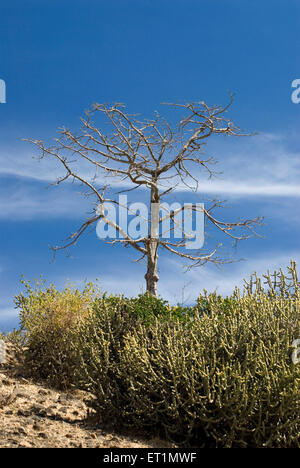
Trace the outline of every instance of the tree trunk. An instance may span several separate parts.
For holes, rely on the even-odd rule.
[[[150,208],[151,212],[150,229],[150,233],[147,245],[147,272],[145,276],[146,282],[146,289],[148,293],[154,296],[157,296],[157,284],[159,277],[157,273],[158,251],[159,225],[159,194],[157,186],[157,180],[154,175],[152,179],[153,184],[151,190],[151,204]]]
[[[146,282],[146,289],[148,293],[154,296],[157,296],[157,283],[159,279],[159,277],[157,273],[157,262],[158,258],[157,251],[157,242],[151,242],[149,250],[147,269],[147,272],[145,276]]]

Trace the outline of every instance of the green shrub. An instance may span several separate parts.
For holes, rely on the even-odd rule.
[[[133,298],[128,301],[128,306],[130,311],[145,322],[148,322],[152,320],[156,317],[169,317],[170,313],[170,308],[168,302],[160,298],[155,297],[147,293],[144,294],[139,294],[137,298]]]
[[[15,297],[15,303],[20,312],[21,329],[25,336],[26,345],[25,352],[25,366],[29,375],[45,379],[51,384],[61,388],[69,387],[74,381],[77,351],[76,344],[78,336],[78,328],[80,323],[87,319],[92,310],[93,302],[98,292],[89,282],[81,291],[69,285],[59,292],[53,284],[47,286],[45,280],[36,281],[33,287],[30,282],[22,281],[26,292]]]
[[[236,289],[232,295],[225,298],[215,293],[201,295],[194,307],[170,306],[163,300],[145,294],[132,299],[98,294],[90,285],[81,292],[69,286],[59,293],[54,286],[37,285],[34,289],[27,283],[27,294],[16,297],[16,304],[21,310],[21,323],[27,344],[26,361],[33,375],[47,379],[53,384],[66,387],[73,385],[89,391],[93,397],[91,406],[100,422],[152,431],[186,446],[190,444],[205,447],[300,447],[300,365],[293,364],[291,358],[293,340],[300,337],[300,306],[299,285],[294,262],[285,277],[282,271],[260,278],[252,275],[242,294]]]
[[[102,308],[97,322],[92,315],[89,331],[83,323],[80,346],[80,366],[76,367],[81,377],[81,384],[94,395],[92,406],[101,422],[107,422],[159,432],[178,443],[210,447],[300,447],[300,366],[291,363],[292,341],[300,336],[300,301],[296,291],[276,294],[260,290],[253,294],[244,293],[243,297],[236,291],[231,298],[223,298],[214,294],[206,294],[197,306],[198,314],[191,314],[183,321],[174,316],[166,321],[158,316],[151,323],[140,321],[130,323],[127,315],[116,310],[112,313]],[[123,331],[116,335],[115,329]]]
[[[194,307],[186,307],[178,305],[174,306],[170,306],[168,302],[159,297],[155,297],[147,293],[144,294],[140,294],[137,298],[132,298],[127,301],[128,309],[132,314],[140,319],[142,323],[147,324],[154,323],[156,318],[159,318],[160,321],[167,321],[172,320],[176,318],[183,322],[188,316],[193,315],[194,311]]]
[[[209,294],[209,296],[205,290],[204,295],[200,295],[197,299],[197,302],[194,310],[198,315],[200,317],[211,314],[213,310],[218,312],[220,315],[234,312],[238,304],[238,300],[236,292],[230,297],[223,297],[214,293]]]

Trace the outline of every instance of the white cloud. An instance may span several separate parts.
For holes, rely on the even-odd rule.
[[[241,197],[250,196],[260,196],[295,197],[300,197],[300,185],[290,184],[280,184],[264,182],[257,182],[249,180],[244,182],[238,182],[234,180],[222,181],[218,180],[214,180],[211,182],[207,181],[199,183],[199,192],[210,194],[221,194]],[[182,191],[187,191],[187,188],[182,187]]]
[[[281,135],[263,134],[250,137],[244,137],[229,140],[225,138],[223,140],[215,139],[212,144],[207,146],[207,156],[214,156],[218,163],[210,167],[216,172],[222,172],[210,180],[204,179],[197,173],[192,173],[199,181],[199,192],[231,195],[235,197],[267,196],[290,197],[300,197],[300,153],[292,150],[288,138]]]
[[[4,308],[0,308],[0,320],[3,320],[12,319],[18,316],[18,313],[16,309],[8,307]]]
[[[199,179],[199,193],[233,197],[280,197],[284,199],[300,197],[300,154],[291,150],[287,141],[281,135],[264,134],[250,138],[220,140],[213,140],[208,155],[213,154],[221,161],[214,168],[219,171],[224,171],[224,175],[208,180],[201,173],[193,175]],[[79,186],[63,185],[55,189],[45,190],[47,182],[56,180],[57,176],[62,175],[63,171],[56,161],[46,158],[41,161],[32,160],[33,151],[29,149],[25,151],[22,146],[22,151],[4,148],[0,153],[0,176],[10,175],[24,178],[13,184],[5,182],[0,189],[0,218],[29,219],[43,216],[58,217],[77,217],[84,207],[89,210],[87,202],[78,196],[73,196]],[[89,177],[87,165],[82,165],[81,170]],[[127,182],[119,182],[118,187],[129,187]],[[179,192],[187,190],[185,186],[180,186],[175,189]]]
[[[207,156],[213,155],[219,162],[214,168],[217,172],[221,170],[224,174],[208,181],[204,173],[194,173],[195,177],[199,179],[199,191],[204,193],[229,194],[236,196],[267,196],[300,197],[300,153],[292,150],[288,136],[269,134],[262,134],[251,137],[212,139],[207,146]],[[58,162],[48,157],[40,161],[33,159],[32,155],[38,155],[37,148],[28,146],[25,150],[26,142],[16,148],[3,148],[0,152],[0,175],[10,175],[43,182],[53,181],[64,173]],[[86,177],[94,175],[87,163],[76,165]],[[118,187],[129,187],[127,182],[118,182]],[[176,190],[187,190],[183,185]]]
[[[71,218],[76,218],[79,216],[84,216],[87,211],[91,211],[91,207],[83,197],[67,190],[56,189],[54,188],[47,190],[43,187],[30,186],[26,185],[20,186],[21,185],[14,186],[10,185],[9,187],[0,187],[0,219],[10,219],[16,221],[37,218],[58,218],[62,217]]]
[[[0,155],[0,175],[4,176],[8,175],[18,177],[24,177],[33,180],[48,182],[49,181],[54,181],[59,174],[58,165],[48,157],[40,161],[33,157],[34,153],[37,157],[37,152],[29,149],[24,149],[25,142],[23,145],[19,145],[15,147],[7,147],[1,148]]]
[[[202,267],[185,272],[181,262],[171,257],[161,257],[159,265],[160,267],[158,287],[158,291],[159,295],[172,304],[185,302],[187,304],[193,303],[201,292],[205,289],[209,292],[217,291],[217,293],[224,295],[230,295],[236,286],[242,289],[244,279],[248,280],[251,274],[255,272],[260,276],[269,270],[272,272],[281,268],[285,269],[290,264],[290,260],[295,260],[300,266],[300,251],[289,252],[285,254],[279,251],[274,251],[264,257],[260,256],[254,257],[248,260],[225,265],[218,268],[212,264],[208,264]],[[99,285],[102,291],[115,294],[122,294],[126,296],[134,296],[145,291],[145,281],[144,279],[145,267],[130,264],[118,269],[113,274],[109,272],[103,271],[103,275],[99,279]],[[71,279],[71,283],[83,284],[79,277]],[[64,277],[59,279],[61,288],[65,281]],[[93,281],[93,274],[86,276]]]
[[[184,298],[193,302],[199,293],[205,289],[211,292],[216,291],[223,295],[228,295],[232,293],[235,287],[243,288],[243,279],[248,280],[251,274],[255,272],[260,276],[269,270],[272,272],[281,268],[285,269],[290,264],[290,260],[295,260],[300,266],[300,251],[283,253],[279,251],[269,253],[266,257],[258,256],[251,259],[222,266],[218,268],[211,264],[208,264],[202,267],[188,271],[185,274],[182,269],[182,264],[176,260],[172,259],[166,260],[163,269],[163,273],[161,277],[160,292],[162,296],[167,298],[173,302],[181,302],[182,293],[184,293]],[[173,293],[177,290],[177,296]]]

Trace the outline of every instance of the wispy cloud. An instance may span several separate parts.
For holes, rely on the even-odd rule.
[[[259,275],[265,274],[269,270],[272,272],[281,268],[285,269],[290,264],[290,260],[293,259],[300,265],[300,251],[295,251],[284,253],[278,251],[274,251],[265,256],[257,256],[247,260],[223,266],[219,268],[209,264],[199,268],[188,271],[184,273],[182,268],[182,264],[174,259],[170,259],[163,265],[161,277],[160,292],[162,296],[167,298],[173,302],[181,302],[182,298],[188,302],[192,302],[196,299],[197,295],[205,289],[210,292],[216,291],[220,294],[225,295],[231,294],[236,286],[242,289],[244,284],[244,279],[248,280],[251,274],[255,272]]]
[[[46,158],[40,161],[33,155],[37,155],[36,151],[30,150],[30,148],[26,149],[24,142],[23,144],[19,144],[13,147],[6,146],[1,148],[0,153],[0,175],[5,176],[10,175],[8,176],[22,177],[38,181],[43,181],[45,182],[54,181],[59,174],[59,169],[55,161],[53,161],[49,158]]]
[[[275,197],[300,197],[300,153],[292,149],[287,137],[281,135],[263,134],[250,137],[233,140],[226,139],[222,140],[217,139],[213,140],[211,145],[208,145],[207,156],[213,156],[218,163],[210,168],[216,173],[209,181],[204,176],[204,172],[193,172],[193,176],[199,181],[199,193],[231,195],[233,197]],[[177,187],[178,190],[187,191],[187,186]]]
[[[241,197],[250,196],[264,196],[268,197],[272,196],[281,197],[300,197],[300,185],[282,184],[263,182],[257,182],[249,180],[244,182],[240,182],[235,180],[222,181],[214,180],[212,182],[206,181],[199,183],[199,190],[201,193],[212,194],[221,194]],[[189,189],[182,187],[181,191],[186,191]]]
[[[290,149],[288,140],[281,135],[264,134],[255,137],[224,141],[216,140],[212,142],[208,156],[213,155],[220,161],[215,167],[216,171],[220,171],[224,173],[207,181],[203,173],[193,173],[199,181],[199,193],[238,198],[248,197],[267,197],[294,198],[300,196],[300,154]],[[87,203],[79,197],[74,197],[71,191],[76,191],[76,186],[65,186],[55,190],[43,190],[49,181],[55,181],[58,176],[63,174],[62,169],[57,163],[49,158],[38,161],[32,159],[32,153],[29,149],[24,152],[6,148],[0,150],[0,176],[4,177],[8,175],[23,179],[21,183],[9,183],[5,180],[0,189],[0,215],[1,219],[13,217],[15,212],[19,219],[24,219],[42,216],[60,217],[64,216],[73,217],[78,215],[78,208],[88,207]],[[87,178],[93,175],[85,164],[79,168]],[[176,189],[180,193],[188,189],[180,184]],[[127,182],[118,182],[118,187],[129,187]],[[98,183],[103,184],[103,179],[99,178]]]
[[[16,309],[9,307],[5,307],[7,308],[0,308],[0,320],[5,320],[15,318],[18,314],[18,313]]]
[[[213,154],[218,162],[214,170],[223,172],[223,175],[207,180],[204,173],[193,174],[199,181],[199,191],[204,193],[229,194],[242,197],[247,196],[267,196],[300,197],[300,153],[290,149],[288,138],[281,135],[263,134],[248,138],[215,140],[208,147],[208,155]],[[47,157],[39,162],[32,157],[37,154],[36,149],[21,147],[15,148],[3,148],[0,152],[0,175],[9,175],[17,177],[23,177],[33,180],[45,182],[53,181],[64,172],[57,162]],[[92,177],[95,173],[89,170],[88,165],[84,163],[77,167],[87,177]],[[117,182],[121,188],[130,184]],[[176,190],[186,190],[185,186],[179,186]]]
[[[300,266],[300,251],[292,251],[285,253],[278,251],[273,251],[265,256],[257,256],[245,261],[234,263],[217,268],[215,265],[209,264],[199,268],[185,271],[181,262],[171,257],[164,257],[160,258],[160,270],[159,274],[160,278],[158,285],[158,291],[161,296],[172,304],[181,303],[193,303],[201,292],[205,289],[210,292],[218,291],[216,292],[223,295],[230,295],[236,286],[242,289],[244,284],[244,279],[248,280],[251,274],[255,272],[259,275],[265,274],[269,270],[272,272],[281,268],[285,269],[290,264],[290,260],[295,260]],[[126,296],[134,296],[145,291],[145,282],[143,276],[144,272],[142,268],[135,265],[130,264],[126,267],[126,275],[120,270],[113,273],[105,271],[98,281],[102,291],[115,294],[122,294]],[[75,282],[80,285],[82,283],[81,278],[71,278],[71,282]],[[95,279],[92,272],[91,275],[85,275],[91,280]],[[65,278],[60,278],[60,286],[63,286]]]
[[[255,256],[248,260],[222,266],[218,269],[215,265],[209,264],[202,267],[185,271],[181,262],[173,258],[165,258],[161,263],[161,267],[159,287],[159,293],[173,304],[183,302],[190,303],[194,302],[198,295],[205,289],[210,292],[216,291],[220,294],[225,295],[230,295],[236,286],[243,289],[244,279],[249,279],[250,275],[255,272],[259,275],[265,274],[269,268],[271,272],[280,268],[284,268],[290,264],[290,260],[293,259],[300,265],[300,251],[296,251],[284,253],[279,251],[275,251],[265,256]]]
[[[58,218],[64,217],[69,219],[81,216],[88,212],[91,212],[91,208],[86,199],[79,195],[73,193],[66,189],[60,189],[51,188],[47,190],[39,185],[38,186],[25,184],[21,186],[18,184],[9,184],[9,186],[1,186],[0,191],[0,219],[4,219],[18,221],[37,218],[41,219]]]

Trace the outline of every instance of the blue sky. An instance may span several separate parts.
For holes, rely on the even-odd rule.
[[[160,294],[173,302],[192,301],[203,288],[227,294],[254,270],[263,273],[269,268],[285,267],[291,258],[300,261],[299,231],[300,173],[300,106],[291,102],[291,82],[300,77],[299,61],[300,51],[299,42],[300,4],[295,0],[253,0],[99,0],[21,1],[1,2],[0,23],[0,78],[6,81],[8,101],[0,106],[0,328],[9,329],[18,322],[12,296],[20,291],[20,275],[32,280],[40,275],[62,287],[67,278],[80,284],[86,278],[93,280],[96,276],[104,290],[132,295],[144,290],[144,267],[131,262],[135,259],[134,252],[118,247],[111,248],[98,240],[94,230],[73,249],[71,259],[60,253],[53,264],[48,245],[66,238],[83,221],[89,207],[71,186],[47,187],[60,168],[47,161],[38,162],[32,158],[39,153],[21,138],[41,138],[49,141],[56,136],[56,129],[64,125],[76,130],[81,114],[94,102],[125,102],[129,110],[150,118],[155,110],[165,111],[171,122],[173,117],[169,110],[160,107],[160,103],[166,101],[205,101],[211,104],[226,104],[228,89],[236,95],[229,115],[241,128],[260,134],[251,138],[213,140],[206,150],[218,159],[222,177],[209,181],[202,175],[199,179],[199,192],[202,197],[217,195],[231,206],[222,214],[227,218],[265,216],[265,224],[259,231],[265,238],[248,240],[240,244],[235,256],[246,260],[217,269],[212,264],[185,274],[178,259],[164,256],[160,258]],[[176,194],[181,200],[188,195]]]

